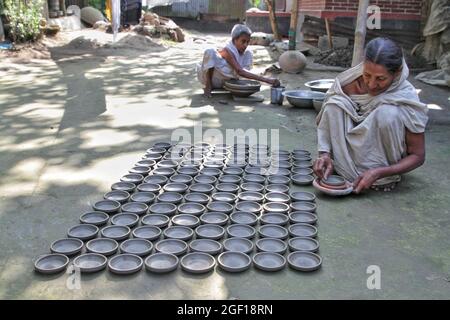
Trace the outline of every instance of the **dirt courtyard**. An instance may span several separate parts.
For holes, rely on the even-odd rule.
[[[316,273],[299,273],[288,268],[273,274],[251,269],[243,273],[231,274],[218,269],[205,275],[193,275],[180,270],[162,276],[143,271],[131,276],[117,276],[107,271],[81,276],[81,288],[72,291],[67,285],[68,274],[45,276],[32,271],[35,257],[48,252],[51,242],[66,237],[68,227],[78,224],[80,215],[89,210],[143,155],[154,142],[170,140],[175,129],[185,129],[191,133],[200,123],[204,129],[257,129],[278,130],[281,149],[305,148],[316,154],[315,110],[290,107],[286,100],[283,106],[270,105],[270,88],[263,84],[261,93],[266,99],[261,103],[239,103],[225,95],[203,98],[194,70],[205,48],[219,45],[228,40],[228,34],[209,34],[191,31],[185,43],[176,44],[158,40],[143,40],[123,33],[116,44],[111,43],[112,35],[87,30],[62,34],[47,41],[48,51],[36,51],[17,57],[0,56],[0,234],[0,299],[448,299],[450,292],[450,177],[448,169],[450,154],[450,93],[448,89],[435,87],[410,79],[420,93],[421,100],[428,104],[430,120],[426,132],[427,162],[420,168],[404,176],[399,186],[391,193],[373,192],[341,198],[331,198],[317,193],[319,241],[323,265]],[[301,74],[275,74],[287,88],[305,88],[304,83],[311,80],[335,77],[339,72],[307,67]],[[256,67],[262,71],[273,63],[265,47],[254,47]],[[371,290],[367,288],[368,268],[375,265],[381,270],[381,290]],[[312,187],[293,186],[291,190],[315,191]]]

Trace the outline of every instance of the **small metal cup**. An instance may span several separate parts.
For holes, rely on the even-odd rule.
[[[271,104],[277,104],[282,105],[284,97],[282,93],[285,91],[285,87],[281,86],[277,87],[271,87]]]

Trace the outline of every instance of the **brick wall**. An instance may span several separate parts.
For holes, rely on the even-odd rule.
[[[330,11],[353,12],[357,12],[359,0],[299,0],[299,11]],[[421,7],[423,0],[371,0],[369,5],[376,5],[380,7],[382,14],[409,15],[416,15],[420,16],[422,13]]]

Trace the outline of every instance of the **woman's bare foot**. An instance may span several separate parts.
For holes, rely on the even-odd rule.
[[[393,190],[396,187],[397,183],[395,182],[391,182],[393,183],[390,183],[382,185],[375,185],[371,186],[371,190],[372,189],[376,191],[380,191],[389,192]]]
[[[207,98],[211,98],[212,96],[212,92],[211,94],[212,89],[207,87],[205,87],[204,90],[204,96]]]

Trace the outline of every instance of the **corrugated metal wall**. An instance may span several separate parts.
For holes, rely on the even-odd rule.
[[[185,3],[184,2],[174,3],[172,5],[156,7],[151,11],[163,16],[174,17],[197,18],[199,14],[215,14],[223,16],[227,16],[231,19],[236,19],[243,20],[245,16],[245,12],[247,8],[247,0],[191,0]]]

